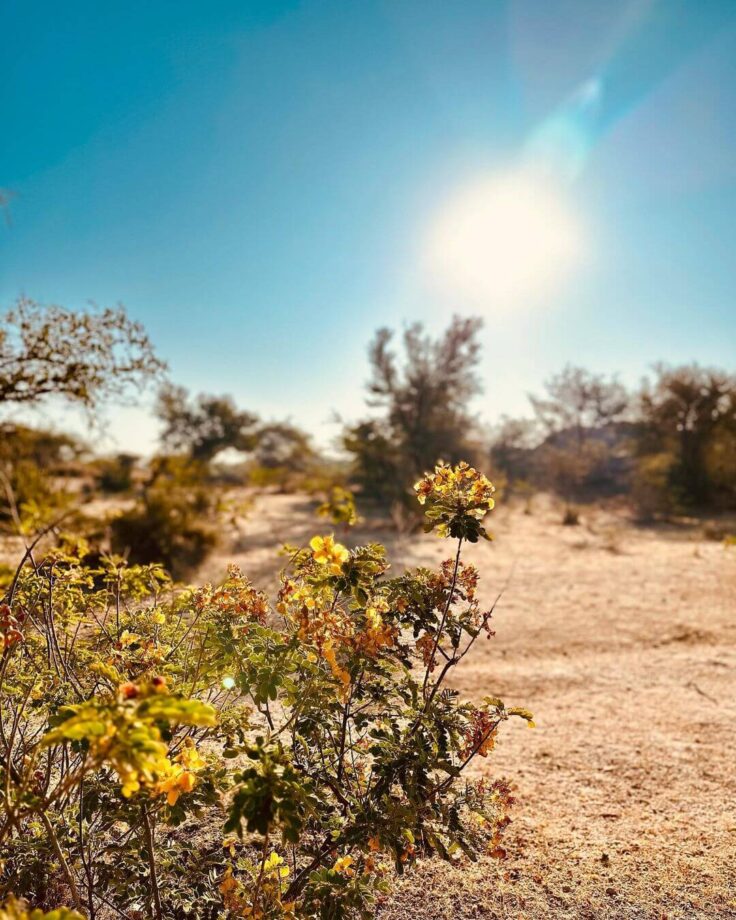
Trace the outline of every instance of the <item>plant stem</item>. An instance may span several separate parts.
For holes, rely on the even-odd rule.
[[[163,915],[155,859],[155,851],[154,834],[149,815],[146,805],[144,803],[141,807],[149,867],[150,884],[151,890],[153,910],[151,915],[154,920],[163,920]]]
[[[79,910],[83,909],[82,901],[76,881],[62,850],[57,836],[49,818],[45,811],[41,811],[39,814],[45,829],[51,841],[66,881],[69,886],[75,907]]]
[[[423,686],[423,692],[426,693],[429,677],[433,669],[438,646],[441,640],[447,618],[452,602],[457,581],[462,543],[462,537],[459,537],[455,559],[452,579],[442,616],[426,671]],[[425,706],[425,712],[441,681],[440,679],[435,686]],[[442,678],[446,672],[447,667],[441,676]]]

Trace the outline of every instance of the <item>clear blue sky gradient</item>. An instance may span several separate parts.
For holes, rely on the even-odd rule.
[[[421,320],[438,330],[452,313],[478,313],[477,304],[448,301],[426,287],[417,268],[417,244],[428,218],[454,188],[475,175],[515,165],[533,137],[560,118],[576,127],[580,161],[568,197],[587,228],[591,257],[583,268],[540,302],[510,311],[485,307],[484,395],[476,406],[486,420],[525,409],[525,394],[567,361],[620,374],[634,384],[655,360],[736,366],[736,4],[731,0],[363,0],[287,2],[138,2],[6,2],[0,7],[0,186],[14,190],[10,226],[0,225],[0,303],[8,307],[19,294],[72,306],[123,301],[145,323],[176,380],[196,390],[227,392],[266,417],[288,417],[326,439],[336,430],[328,422],[334,410],[352,418],[362,411],[366,344],[376,326]],[[154,430],[139,414],[124,413],[111,420],[121,445],[148,447]],[[575,99],[591,80],[601,89],[598,109],[579,118]]]

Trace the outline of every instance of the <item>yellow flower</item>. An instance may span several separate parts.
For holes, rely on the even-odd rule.
[[[164,613],[159,610],[155,610],[152,614],[151,618],[153,623],[159,625],[163,625],[166,621],[166,617]]]
[[[333,866],[333,871],[348,877],[355,875],[355,871],[352,867],[354,861],[353,857],[348,855],[337,859]]]
[[[187,738],[183,747],[175,759],[179,763],[187,770],[191,771],[200,769],[205,765],[205,761],[197,749],[193,741],[189,738]]]
[[[324,536],[326,537],[314,536],[310,542],[310,546],[313,552],[313,557],[317,563],[329,566],[331,572],[338,575],[342,569],[342,564],[348,559],[350,554],[346,547],[340,544],[335,542],[333,536]]]
[[[284,859],[277,853],[274,850],[263,863],[263,869],[265,874],[274,874],[281,878],[286,878],[289,874],[289,868],[284,863]]]
[[[122,795],[126,798],[130,798],[135,792],[139,791],[141,787],[138,778],[137,773],[132,772],[125,778],[121,788]]]
[[[168,777],[160,781],[156,787],[157,794],[166,794],[168,804],[173,807],[182,793],[187,793],[192,791],[196,783],[196,779],[195,775],[179,766],[171,766],[172,772]]]

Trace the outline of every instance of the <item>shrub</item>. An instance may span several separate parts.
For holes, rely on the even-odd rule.
[[[361,519],[358,514],[353,493],[349,490],[341,486],[335,485],[330,489],[326,499],[317,509],[317,514],[330,520],[333,524],[342,526],[347,529],[356,525]]]
[[[134,483],[133,476],[136,464],[138,458],[134,455],[122,453],[113,457],[100,459],[94,464],[98,488],[104,493],[113,494],[123,493],[132,490]]]
[[[114,519],[111,525],[111,540],[113,551],[126,556],[131,562],[141,564],[160,562],[177,578],[185,576],[203,562],[216,543],[216,534],[211,522],[216,510],[217,490],[207,484],[207,471],[204,465],[179,457],[166,457],[155,460],[152,476],[141,497],[133,507]]]
[[[633,501],[642,520],[650,520],[659,514],[669,514],[677,510],[679,506],[678,493],[672,482],[676,459],[669,453],[662,453],[643,455],[637,459],[632,478],[631,491]]]
[[[736,501],[736,466],[733,461],[733,449],[736,442],[736,376],[717,369],[701,367],[695,364],[676,367],[657,365],[655,382],[645,383],[640,399],[643,424],[638,451],[644,455],[670,454],[673,462],[668,474],[674,502],[684,505],[722,505]]]
[[[328,535],[313,538],[308,547],[293,548],[274,605],[234,567],[220,586],[174,590],[160,565],[136,566],[110,556],[93,569],[83,566],[73,547],[63,545],[19,569],[0,609],[2,723],[0,746],[2,886],[44,910],[62,899],[91,916],[109,910],[129,916],[147,913],[156,918],[369,916],[394,872],[402,872],[421,856],[474,859],[485,850],[501,856],[500,842],[511,798],[504,781],[471,780],[464,775],[472,760],[490,755],[502,722],[515,715],[532,724],[530,713],[489,696],[479,703],[463,702],[444,682],[490,626],[492,610],[482,609],[477,596],[478,572],[460,559],[463,544],[488,537],[482,521],[493,506],[493,486],[485,477],[464,464],[438,468],[415,485],[429,529],[456,542],[454,554],[436,573],[420,567],[389,578],[384,548],[374,543],[349,550]],[[6,917],[28,916],[12,905]]]
[[[82,445],[70,436],[10,423],[0,425],[0,526],[13,530],[25,530],[34,523],[58,515],[69,503],[70,495],[58,485],[59,475],[84,452]]]

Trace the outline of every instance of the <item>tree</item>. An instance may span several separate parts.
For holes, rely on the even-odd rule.
[[[625,414],[629,405],[629,397],[623,386],[614,378],[609,379],[568,364],[563,370],[545,382],[546,398],[529,397],[538,423],[548,435],[536,452],[535,465],[538,478],[545,484],[549,484],[569,502],[579,498],[584,486],[595,485],[596,491],[618,489],[617,478],[610,466],[611,444],[608,436],[615,435],[614,426]],[[573,514],[569,508],[566,519]]]
[[[545,382],[546,398],[529,397],[538,420],[551,435],[570,430],[574,431],[578,446],[582,446],[588,430],[602,426],[621,418],[626,411],[629,401],[625,388],[614,378],[608,380],[602,375],[593,374],[582,368],[569,365]]]
[[[21,296],[0,322],[0,404],[34,404],[51,395],[59,396],[92,412],[107,398],[124,396],[132,386],[139,388],[163,372],[165,365],[156,356],[152,345],[142,325],[130,319],[124,307],[107,308],[97,312],[79,312],[55,305],[45,305]]]
[[[310,443],[309,435],[297,427],[285,422],[264,424],[256,432],[257,441],[253,448],[254,460],[258,465],[267,469],[286,469],[297,472],[303,472],[318,457]]]
[[[539,444],[539,426],[531,419],[503,416],[492,435],[490,454],[492,468],[501,472],[510,480],[526,480],[531,478],[535,447]]]
[[[184,387],[165,385],[159,392],[156,413],[165,426],[160,438],[166,448],[176,451],[186,451],[193,460],[208,463],[222,451],[230,447],[240,451],[251,451],[258,441],[257,428],[258,418],[254,414],[239,410],[231,397],[201,394],[192,400]]]
[[[402,363],[391,348],[393,332],[385,328],[378,330],[368,351],[372,374],[368,386],[368,405],[381,413],[377,417],[362,421],[346,431],[343,441],[345,448],[355,456],[356,476],[367,492],[380,499],[396,499],[402,497],[415,478],[442,458],[451,463],[473,452],[469,442],[474,420],[468,411],[468,404],[481,389],[475,370],[480,354],[478,335],[481,325],[480,320],[455,317],[445,332],[437,340],[430,337],[419,323],[411,325],[403,334],[404,359]]]
[[[640,400],[643,423],[640,445],[642,454],[669,452],[674,458],[671,483],[686,503],[706,503],[713,500],[719,487],[736,492],[736,482],[720,481],[713,464],[733,474],[733,465],[723,464],[721,455],[729,453],[736,431],[736,376],[711,368],[703,368],[696,364],[674,367],[659,364],[655,369],[657,376],[653,383],[645,381]]]

